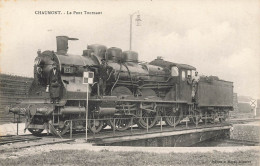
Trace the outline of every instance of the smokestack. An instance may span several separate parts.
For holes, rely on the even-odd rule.
[[[68,40],[79,40],[76,38],[70,38],[66,36],[56,36],[57,46],[57,53],[59,54],[63,54],[63,55],[67,54],[68,48]]]

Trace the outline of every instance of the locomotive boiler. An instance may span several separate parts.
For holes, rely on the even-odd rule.
[[[94,83],[88,88],[89,98],[88,129],[93,132],[98,132],[108,125],[115,129],[120,131],[128,129],[132,125],[136,124],[141,128],[150,128],[157,124],[160,116],[168,126],[176,126],[182,119],[187,118],[194,123],[198,123],[200,120],[204,121],[225,120],[233,106],[233,83],[221,80],[216,77],[201,77],[194,89],[192,80],[196,68],[186,64],[180,64],[166,61],[159,57],[151,62],[140,62],[138,59],[138,53],[134,51],[123,51],[119,48],[114,47],[108,48],[103,45],[88,45],[81,55],[72,55],[67,53],[69,40],[78,40],[75,38],[70,38],[66,36],[57,36],[57,51],[38,51],[34,66],[34,79],[29,90],[29,94],[27,99],[9,107],[8,111],[15,114],[24,115],[26,118],[26,124],[25,128],[35,135],[39,134],[44,130],[60,136],[64,134],[69,130],[70,126],[74,129],[84,129],[85,123],[84,119],[86,114],[85,110],[86,106],[87,87],[83,83],[83,72],[93,71],[94,75]],[[192,96],[193,90],[196,95]]]

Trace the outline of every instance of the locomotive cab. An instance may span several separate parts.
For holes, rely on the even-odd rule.
[[[195,68],[191,66],[183,64],[180,64],[178,65],[179,69],[179,74],[180,72],[179,79],[179,91],[183,93],[180,93],[179,95],[179,99],[182,100],[190,102],[192,101],[192,80],[193,74],[195,70]]]
[[[195,67],[185,64],[180,64],[167,61],[163,60],[161,57],[157,57],[157,59],[156,59],[149,63],[149,64],[157,66],[164,68],[164,70],[169,70],[170,72],[169,76],[171,84],[175,86],[174,87],[170,89],[165,98],[167,100],[178,100],[190,102],[192,101],[192,96],[191,98],[192,90],[192,84],[191,86],[192,74],[196,69]]]

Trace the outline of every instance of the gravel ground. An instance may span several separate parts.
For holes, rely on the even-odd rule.
[[[200,148],[189,147],[185,148],[181,147],[166,147],[168,148],[160,147],[161,148],[153,147],[114,147],[92,146],[91,144],[79,143],[74,144],[67,144],[47,145],[38,147],[34,147],[26,149],[16,150],[6,153],[0,155],[0,165],[34,165],[32,166],[41,165],[114,165],[161,165],[203,165],[207,166],[212,165],[216,166],[229,165],[252,165],[254,166],[259,165],[259,154],[260,150],[259,147],[235,147],[229,148],[225,147],[215,148]]]
[[[157,154],[164,153],[205,153],[217,151],[222,152],[232,153],[237,152],[243,152],[252,150],[255,151],[259,151],[260,153],[260,147],[256,146],[252,146],[224,147],[138,147],[116,146],[92,146],[92,144],[88,143],[84,143],[84,140],[79,140],[75,143],[67,143],[61,144],[47,145],[39,146],[23,149],[14,150],[9,152],[3,153],[0,154],[0,158],[2,159],[7,158],[16,158],[25,156],[29,156],[42,153],[44,152],[48,152],[56,150],[86,150],[98,152],[101,151],[109,151],[116,152],[120,151],[129,152],[140,152],[159,153]],[[5,146],[9,146],[7,145],[2,145]]]

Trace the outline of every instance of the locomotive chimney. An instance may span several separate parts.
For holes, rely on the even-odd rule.
[[[68,48],[68,40],[79,40],[76,38],[70,38],[66,36],[56,36],[57,46],[57,53],[59,54],[63,54],[63,55],[67,54]]]

